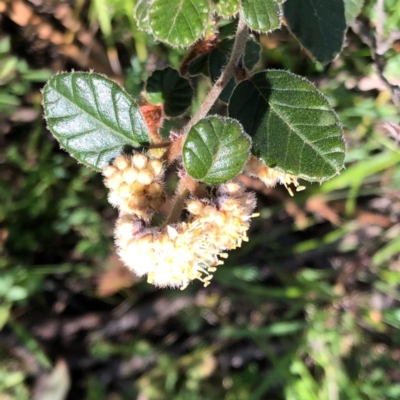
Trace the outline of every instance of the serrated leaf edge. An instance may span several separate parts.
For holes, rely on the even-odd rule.
[[[279,10],[279,20],[280,22],[278,27],[272,29],[266,30],[259,30],[252,28],[248,25],[249,29],[251,29],[251,31],[259,33],[265,33],[267,34],[276,30],[281,29],[282,25],[283,15],[284,17],[283,8],[283,4],[287,1],[285,0],[280,0],[279,4],[278,2]],[[241,2],[239,10],[240,15],[243,20],[246,21],[246,20],[243,14],[242,2]]]
[[[328,61],[324,61],[324,62],[318,60],[314,55],[311,50],[304,45],[300,40],[292,31],[288,22],[287,24],[286,22],[285,26],[293,37],[297,40],[301,47],[312,60],[312,61],[316,62],[320,62],[322,65],[326,65],[333,61],[339,56],[343,49],[344,48],[347,29],[348,25],[347,26],[347,21],[345,20],[346,24],[346,28],[343,33],[341,42],[342,42],[340,50],[335,54],[333,58]],[[343,4],[344,8],[345,8],[344,2]]]
[[[140,31],[145,32],[149,34],[153,34],[150,26],[149,19],[149,14],[151,6],[154,1],[155,0],[148,0],[149,5],[148,6],[148,10],[146,16],[146,18],[141,21],[146,22],[148,22],[149,29],[143,29],[142,27],[142,23],[139,24],[137,21],[139,21],[140,17],[139,19],[137,15],[137,11],[138,9],[140,4],[140,0],[136,3],[134,10],[133,15],[135,19],[136,25]]]
[[[167,66],[167,67],[157,70],[153,71],[152,75],[148,78],[145,84],[144,91],[146,93],[148,93],[147,88],[148,79],[156,72],[159,71],[163,71],[167,69],[172,69],[176,71],[178,73],[179,77],[186,80],[192,90],[192,94],[194,94],[194,89],[190,80],[181,75],[177,69]],[[189,104],[189,105],[185,110],[185,111],[178,115],[170,116],[172,115],[165,114],[166,116],[171,119],[178,118],[184,115],[188,110],[191,106],[191,104]],[[163,112],[165,113],[165,109],[164,104],[165,106],[165,101],[164,99],[164,103],[150,103],[153,104],[162,104],[163,106]]]
[[[201,122],[207,120],[205,121],[212,119],[216,119],[223,122],[229,122],[238,124],[241,130],[242,135],[246,138],[248,139],[249,143],[247,158],[238,174],[238,175],[242,173],[246,164],[250,158],[252,154],[251,151],[252,143],[252,139],[250,135],[246,132],[245,131],[241,123],[236,119],[231,117],[218,115],[209,115],[197,122],[191,129]],[[199,182],[203,182],[212,185],[216,183],[209,183],[205,181],[202,180],[202,178],[195,178],[190,175],[192,179],[193,179]],[[186,168],[183,158],[182,163],[184,166],[186,172]],[[187,137],[183,144],[183,145],[182,149],[184,147],[186,142]],[[229,181],[235,178],[233,178],[226,180]]]
[[[186,45],[179,45],[173,44],[157,36],[153,30],[151,30],[151,33],[155,39],[159,40],[160,42],[168,44],[171,47],[177,49],[187,49],[190,47],[200,39],[203,37],[207,29],[207,25],[206,23],[201,33],[198,38],[197,38],[190,43]],[[207,0],[208,6],[208,14],[207,19],[209,20],[211,13],[211,8],[209,0]],[[152,0],[152,4],[150,5],[148,15],[149,15],[152,6],[154,2],[154,0]]]
[[[56,135],[54,135],[49,126],[47,121],[48,119],[46,112],[44,94],[46,88],[54,77],[61,75],[70,75],[74,74],[87,75],[97,75],[112,81],[119,86],[122,91],[136,104],[138,104],[123,87],[116,82],[111,79],[106,75],[102,73],[98,73],[93,71],[85,72],[87,71],[59,71],[50,78],[43,87],[40,91],[42,95],[42,99],[41,104],[44,111],[43,117],[46,122],[46,127],[51,134],[57,141],[60,149],[68,153],[70,157],[74,158],[78,163],[83,165],[88,168],[97,172],[101,172],[101,169],[95,167],[86,163],[71,153],[68,147],[62,145],[60,141]],[[145,120],[138,106],[138,110],[142,116],[144,124],[147,127]],[[149,136],[149,142],[150,140],[150,133]],[[127,144],[131,146],[131,143]]]
[[[270,72],[283,72],[287,73],[292,76],[298,78],[302,81],[312,86],[318,96],[325,101],[330,109],[336,120],[335,126],[339,128],[342,134],[341,137],[346,151],[347,145],[344,135],[343,128],[338,115],[330,103],[329,99],[319,90],[313,82],[309,80],[302,76],[292,73],[291,71],[275,69],[268,69],[266,70],[260,71],[252,75],[248,80],[251,80],[252,77],[258,74],[263,74]],[[345,168],[344,163],[343,163],[342,167],[338,170],[332,175],[326,178],[322,179],[313,179],[304,175],[295,175],[289,172],[285,171],[279,167],[272,167],[275,169],[283,173],[292,175],[297,178],[301,178],[310,182],[316,182],[321,183],[328,180],[333,178],[334,176],[339,175],[341,170]],[[268,166],[262,159],[257,156],[253,154],[257,158],[261,161]],[[228,110],[229,108],[229,102],[228,104]],[[273,111],[278,115],[276,111]],[[346,153],[344,150],[344,155]],[[283,120],[285,123],[287,125],[285,121]]]

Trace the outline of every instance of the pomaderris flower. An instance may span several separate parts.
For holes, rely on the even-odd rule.
[[[169,286],[185,289],[192,280],[197,279],[208,285],[217,266],[223,264],[222,259],[227,257],[226,251],[240,247],[243,241],[248,241],[247,233],[256,203],[254,193],[246,193],[241,185],[235,182],[225,183],[218,188],[214,197],[210,199],[191,198],[186,204],[189,217],[184,221],[162,227],[151,227],[151,217],[160,207],[164,199],[163,188],[164,167],[160,160],[151,158],[141,153],[130,155],[122,155],[116,158],[112,164],[103,170],[104,182],[110,191],[108,198],[110,203],[120,210],[115,229],[115,240],[118,254],[127,267],[139,276],[147,276],[148,282],[161,287]]]
[[[132,156],[122,155],[116,158],[112,165],[106,167],[103,172],[105,186],[110,189],[108,199],[111,204],[119,209],[122,214],[132,214],[144,220],[149,221],[154,212],[158,210],[163,201],[163,180],[164,170],[162,162],[157,159],[152,159],[141,153],[137,153]]]

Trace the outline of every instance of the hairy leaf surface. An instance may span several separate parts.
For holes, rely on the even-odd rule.
[[[149,143],[149,139],[147,126],[138,107],[132,98],[117,84],[111,80],[96,73],[63,73],[52,77],[43,89],[43,101],[46,119],[50,130],[60,143],[62,147],[80,162],[97,170],[101,170],[114,158],[119,155],[125,146],[139,147]]]
[[[261,32],[268,32],[280,28],[281,24],[282,10],[282,0],[242,0],[242,3],[240,11],[243,18],[248,26],[253,30]]]
[[[229,115],[239,120],[245,130],[253,139],[252,153],[269,166],[310,181],[323,181],[337,174],[343,167],[345,148],[342,130],[336,114],[320,91],[316,89],[312,83],[301,77],[285,71],[270,70],[255,74],[250,79],[240,82],[232,94],[229,105]]]
[[[214,9],[217,14],[223,18],[229,18],[235,14],[239,9],[240,4],[240,0],[213,0],[214,4]]]
[[[212,116],[201,120],[191,128],[183,146],[182,156],[185,169],[190,176],[203,182],[216,185],[227,181],[233,178],[240,173],[249,156],[249,152],[251,141],[248,135],[244,133],[242,126],[236,121],[231,118]]]
[[[284,4],[284,15],[291,31],[305,48],[320,62],[325,64],[331,61],[338,55],[341,50],[343,45],[346,28],[345,10],[343,0],[287,0]]]
[[[188,47],[200,38],[207,25],[210,10],[208,0],[153,0],[149,13],[150,26],[155,37],[160,40],[173,46]]]
[[[178,71],[172,68],[168,67],[162,70],[157,70],[148,78],[146,86],[146,96],[149,101],[154,104],[164,104],[164,111],[167,116],[176,117],[184,113],[191,104],[193,94],[193,90],[188,80],[180,76]]]

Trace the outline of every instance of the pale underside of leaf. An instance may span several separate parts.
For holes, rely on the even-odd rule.
[[[124,146],[129,145],[136,148],[149,143],[147,127],[138,107],[126,92],[114,82],[100,75],[87,73],[63,73],[52,78],[45,87],[43,91],[45,114],[49,129],[58,140],[63,148],[82,163],[97,170],[101,170],[114,158],[121,153]]]

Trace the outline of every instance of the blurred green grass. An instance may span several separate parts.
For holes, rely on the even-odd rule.
[[[31,68],[24,58],[12,52],[9,39],[3,37],[0,42],[1,82],[0,113],[10,129],[2,136],[0,161],[0,329],[0,399],[28,399],[36,378],[43,372],[49,371],[58,358],[67,359],[72,379],[70,399],[170,399],[185,400],[208,399],[244,400],[251,399],[322,400],[400,399],[400,311],[399,278],[400,152],[398,143],[380,131],[378,122],[400,122],[399,115],[385,92],[377,89],[363,91],[348,83],[371,75],[370,52],[354,36],[350,36],[350,45],[328,69],[316,65],[301,55],[296,43],[282,41],[278,47],[264,51],[264,65],[277,66],[311,77],[336,107],[345,130],[348,149],[346,170],[324,185],[308,185],[307,190],[291,198],[280,189],[259,198],[260,217],[253,222],[249,243],[230,256],[225,266],[220,267],[207,290],[196,282],[185,291],[157,290],[140,281],[106,295],[99,294],[99,281],[114,278],[104,275],[105,268],[114,266],[112,232],[116,212],[108,205],[100,176],[79,165],[61,150],[46,129],[40,115],[40,97],[37,82],[43,82],[49,77],[49,70]],[[107,49],[116,49],[123,43],[131,54],[130,65],[124,65],[127,88],[137,95],[147,72],[145,65],[149,50],[157,59],[177,65],[183,52],[169,51],[137,31],[131,12],[133,1],[95,1],[89,2],[88,23],[100,27],[103,43]],[[36,117],[26,122],[13,118],[22,105],[36,111]],[[400,57],[392,50],[387,56],[391,70],[400,70]],[[367,2],[362,18],[374,20],[374,2]],[[399,26],[399,14],[393,11],[387,23],[390,30]],[[126,35],[135,37],[135,41],[125,41]],[[83,10],[88,3],[76,2]],[[387,2],[396,11],[395,2]]]

